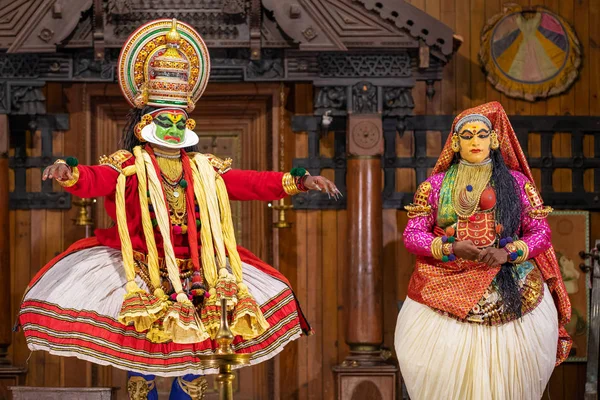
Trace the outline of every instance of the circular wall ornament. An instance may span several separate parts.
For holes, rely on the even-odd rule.
[[[561,17],[541,6],[525,7],[511,5],[506,8],[503,13],[492,17],[482,31],[479,57],[488,79],[495,88],[508,96],[532,101],[561,93],[567,90],[578,76],[578,70],[581,64],[581,46],[573,28]]]
[[[352,136],[355,144],[360,147],[364,149],[370,149],[374,147],[378,144],[379,138],[379,130],[377,126],[373,123],[369,121],[361,121],[356,125],[352,131]]]

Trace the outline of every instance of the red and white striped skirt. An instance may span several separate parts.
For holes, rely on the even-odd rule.
[[[32,351],[43,350],[55,355],[73,357],[134,372],[164,376],[200,375],[216,373],[216,369],[205,369],[200,365],[198,355],[211,353],[217,346],[210,339],[194,344],[154,343],[147,339],[145,332],[137,332],[133,326],[123,326],[117,319],[126,290],[126,280],[120,250],[98,245],[65,253],[57,261],[46,266],[31,284],[23,300],[19,318],[28,346]],[[274,357],[289,343],[310,331],[294,295],[285,278],[246,250],[241,253],[243,264],[244,280],[271,327],[259,337],[247,341],[237,336],[232,346],[237,353],[251,353],[251,366]],[[146,284],[138,277],[137,282],[140,287],[147,290]]]

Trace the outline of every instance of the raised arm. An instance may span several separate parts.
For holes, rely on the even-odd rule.
[[[340,194],[336,186],[329,180],[321,176],[304,176],[305,170],[295,169],[288,173],[280,172],[231,169],[231,159],[223,160],[210,154],[206,154],[213,166],[222,177],[226,186],[230,200],[253,200],[272,201],[281,199],[289,195],[294,195],[304,191],[315,190],[323,191],[335,198]]]
[[[115,191],[117,180],[121,166],[129,161],[132,155],[128,151],[121,150],[111,155],[101,157],[99,165],[92,166],[78,165],[77,160],[71,157],[66,160],[68,161],[59,160],[54,164],[46,168],[43,174],[42,180],[54,178],[64,187],[66,191],[76,196],[83,198],[102,197],[111,195]]]
[[[287,193],[282,182],[285,174],[281,172],[261,172],[249,170],[238,170],[232,169],[222,174],[229,196],[231,200],[254,200],[271,201],[283,198],[292,193]]]

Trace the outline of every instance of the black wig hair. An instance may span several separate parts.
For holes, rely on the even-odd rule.
[[[519,196],[519,186],[507,167],[499,150],[492,150],[490,154],[493,164],[492,181],[496,194],[496,221],[502,225],[503,229],[501,236],[502,238],[513,237],[517,236],[520,225],[521,213],[521,204]],[[513,264],[508,262],[503,264],[496,277],[496,283],[503,300],[506,310],[511,313],[521,317],[521,306],[522,308],[521,296],[518,284],[518,277],[515,272]]]
[[[519,196],[519,188],[515,179],[506,165],[502,156],[499,150],[491,150],[490,155],[493,167],[491,181],[496,193],[496,221],[504,227],[500,238],[514,237],[517,235],[520,225],[521,211],[521,204]],[[496,276],[496,284],[504,302],[505,310],[512,314],[517,315],[520,319],[522,303],[520,290],[518,284],[518,277],[515,272],[513,264],[507,262],[502,265],[500,270]],[[460,157],[456,152],[454,160],[455,163],[459,163]]]
[[[119,144],[121,149],[124,149],[133,153],[133,148],[143,144],[137,137],[134,130],[136,125],[140,122],[143,115],[150,113],[156,110],[156,108],[150,106],[146,106],[142,109],[132,108],[127,115],[127,120],[121,140]],[[198,146],[196,145],[191,147],[185,148],[186,152],[198,152]]]

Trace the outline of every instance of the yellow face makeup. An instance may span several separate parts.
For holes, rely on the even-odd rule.
[[[465,124],[458,133],[460,149],[460,157],[470,163],[480,163],[488,159],[490,155],[491,131],[484,122],[474,121]]]

